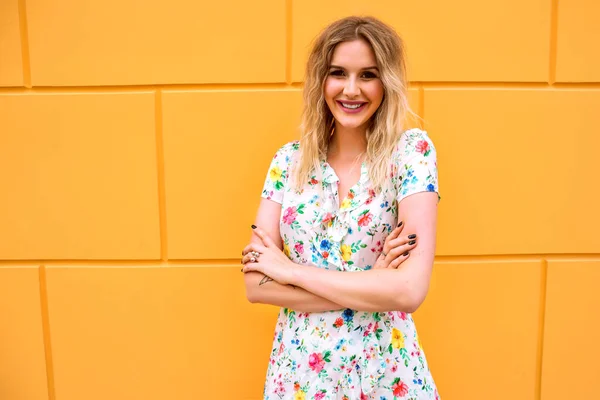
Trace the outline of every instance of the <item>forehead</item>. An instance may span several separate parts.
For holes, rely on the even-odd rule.
[[[339,43],[334,50],[331,61],[331,64],[340,66],[361,68],[369,66],[376,66],[377,64],[375,55],[370,45],[366,41],[359,39],[356,40]]]

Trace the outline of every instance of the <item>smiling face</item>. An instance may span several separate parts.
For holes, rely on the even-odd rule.
[[[333,53],[328,74],[324,87],[325,100],[336,121],[336,126],[353,129],[359,128],[366,129],[369,120],[382,103],[384,90],[374,53],[370,45],[364,40],[358,39],[353,41],[343,42],[337,45]]]

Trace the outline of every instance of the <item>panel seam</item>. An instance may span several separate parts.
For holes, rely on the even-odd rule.
[[[45,357],[47,381],[48,399],[51,400],[56,400],[55,391],[55,385],[53,360],[51,344],[50,327],[49,310],[48,299],[47,284],[46,269],[44,265],[40,265],[39,268],[39,282],[40,300],[42,324],[43,337]]]
[[[21,44],[22,67],[23,81],[23,85],[27,88],[32,88],[31,76],[31,72],[30,55],[28,33],[28,26],[26,8],[26,0],[18,0],[19,28],[20,28]]]

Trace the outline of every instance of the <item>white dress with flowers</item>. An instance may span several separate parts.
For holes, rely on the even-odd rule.
[[[367,312],[348,309],[339,311],[303,313],[282,307],[277,321],[264,390],[264,399],[325,400],[346,400],[439,399],[437,389],[433,380],[411,315],[403,312]],[[362,163],[360,180],[349,191],[339,207],[338,177],[324,159],[321,163],[321,173],[314,176],[298,191],[288,183],[289,164],[299,148],[299,142],[291,142],[280,148],[273,158],[261,196],[281,204],[280,232],[284,245],[284,253],[295,263],[351,273],[371,268],[380,254],[386,237],[397,225],[397,202],[412,194],[425,191],[438,192],[436,154],[434,146],[425,131],[412,129],[402,133],[392,157],[392,183],[388,189],[376,193],[371,186],[366,163]]]

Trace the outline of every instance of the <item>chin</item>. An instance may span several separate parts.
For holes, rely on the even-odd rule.
[[[339,123],[342,127],[350,129],[353,129],[358,128],[364,125],[367,121],[361,118],[362,119],[346,118],[336,118],[337,123]]]

